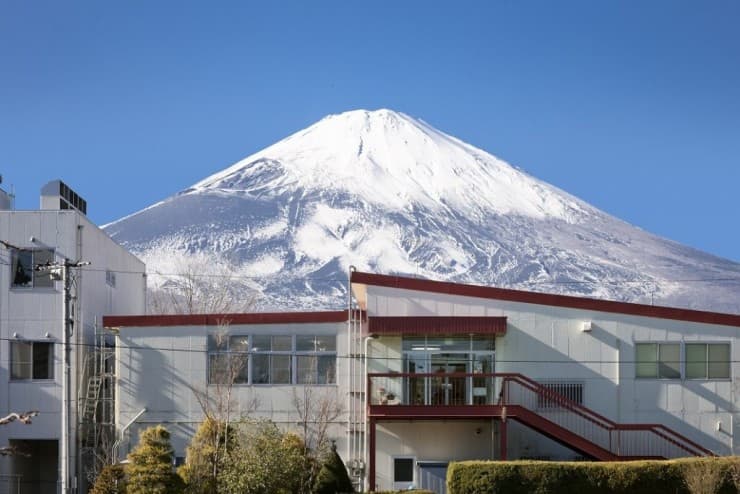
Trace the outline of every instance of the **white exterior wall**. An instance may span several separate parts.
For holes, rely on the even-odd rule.
[[[18,247],[31,249],[50,248],[55,250],[59,262],[64,255],[72,260],[90,261],[91,265],[78,270],[74,327],[74,333],[71,339],[72,379],[70,424],[73,429],[70,439],[71,463],[70,473],[74,476],[76,469],[75,455],[76,440],[74,429],[77,422],[77,408],[78,382],[81,378],[86,344],[93,343],[95,321],[99,326],[104,313],[135,314],[145,312],[146,281],[144,264],[113,241],[103,232],[77,211],[0,211],[0,239]],[[10,439],[46,439],[59,440],[61,432],[62,350],[62,282],[58,280],[53,288],[31,288],[11,289],[10,251],[0,245],[0,323],[0,414],[39,409],[40,413],[29,426],[14,424],[0,429],[0,445],[7,445]],[[54,341],[54,379],[49,381],[10,381],[10,342],[16,334],[22,340]],[[106,269],[116,271],[116,288],[106,285]],[[7,474],[11,460],[0,456],[0,471]]]
[[[367,285],[367,309],[369,317],[378,316],[506,316],[508,322],[506,334],[496,338],[495,371],[520,373],[536,380],[570,380],[584,382],[584,405],[619,423],[661,423],[720,455],[735,454],[739,446],[740,427],[734,433],[739,418],[737,389],[740,384],[740,350],[737,343],[738,328],[734,327],[496,300],[373,286]],[[731,380],[635,379],[635,342],[723,342],[731,344]],[[574,457],[574,453],[523,427],[509,427],[508,442],[510,459],[519,456]],[[400,345],[394,338],[381,353],[399,354]],[[378,446],[378,473],[386,461],[385,450]],[[582,332],[585,321],[593,323],[591,332]],[[383,344],[386,338],[376,341],[374,348]],[[384,367],[382,360],[370,367]],[[452,453],[448,459],[456,459]]]
[[[204,417],[193,389],[204,390],[208,387],[212,393],[215,386],[207,386],[207,333],[219,330],[212,326],[171,326],[167,327],[120,327],[117,345],[116,422],[120,427],[130,421],[145,407],[146,411],[127,431],[119,453],[122,458],[136,445],[140,431],[153,425],[162,424],[171,432],[173,446],[177,456],[184,457],[186,447]],[[339,453],[344,459],[347,442],[347,391],[348,371],[346,323],[296,323],[292,324],[232,324],[227,330],[234,334],[263,335],[337,335],[337,355],[336,384],[311,386],[315,398],[328,397],[338,401],[344,412],[330,429],[329,436],[336,441]],[[273,421],[286,430],[295,427],[297,416],[293,403],[294,391],[300,394],[305,385],[286,385],[265,384],[257,385],[235,384],[232,389],[235,404],[233,416],[236,420],[243,413],[252,418],[265,418]]]

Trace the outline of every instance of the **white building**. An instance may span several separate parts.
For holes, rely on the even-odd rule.
[[[663,458],[736,452],[738,357],[737,339],[740,316],[352,272],[351,281],[355,309],[350,312],[177,316],[105,317],[105,326],[119,329],[118,354],[117,420],[119,427],[132,423],[129,431],[160,422],[172,429],[177,456],[184,456],[185,446],[203,416],[194,390],[208,390],[213,367],[236,354],[248,362],[235,383],[237,410],[268,418],[289,427],[298,420],[291,398],[309,387],[346,405],[331,431],[342,456],[368,487],[380,490],[420,486],[443,492],[446,466],[452,460],[535,458],[567,459],[584,458],[600,459]],[[131,434],[122,446],[121,456],[128,450]]]
[[[104,325],[118,331],[116,347],[116,419],[122,441],[117,451],[121,460],[135,446],[139,431],[155,424],[163,424],[168,428],[178,461],[183,462],[186,447],[204,417],[202,397],[208,392],[212,407],[218,407],[219,384],[232,381],[233,404],[228,412],[231,419],[237,420],[241,417],[266,418],[286,428],[295,427],[297,420],[296,398],[306,401],[306,390],[310,390],[309,401],[331,405],[340,412],[329,424],[329,437],[337,441],[338,448],[346,448],[347,413],[345,384],[348,378],[347,339],[347,312],[272,313],[201,315],[105,316]]]
[[[94,446],[89,438],[77,433],[97,430],[91,422],[102,420],[100,405],[93,400],[105,393],[91,378],[96,345],[96,325],[100,330],[102,315],[107,313],[138,314],[145,312],[145,265],[110,239],[105,233],[87,219],[85,201],[60,181],[52,181],[42,189],[41,209],[34,211],[14,211],[7,193],[0,191],[0,335],[0,415],[36,410],[40,412],[31,425],[16,423],[0,427],[0,446],[12,446],[29,455],[0,457],[0,492],[53,493],[62,491],[63,433],[63,339],[64,285],[47,271],[36,271],[38,265],[83,261],[91,264],[70,269],[70,378],[68,408],[68,492],[83,491],[85,484],[84,451]]]

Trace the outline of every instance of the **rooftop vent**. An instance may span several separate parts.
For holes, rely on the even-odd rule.
[[[87,202],[61,180],[53,180],[41,188],[41,200],[40,208],[43,210],[76,210],[86,215],[87,207]]]

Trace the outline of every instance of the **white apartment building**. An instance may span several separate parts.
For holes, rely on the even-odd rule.
[[[98,398],[108,393],[105,379],[95,380],[94,370],[100,370],[96,349],[105,348],[104,338],[96,338],[96,329],[102,332],[102,316],[107,313],[140,314],[145,312],[146,282],[144,264],[113,241],[86,217],[86,202],[65,184],[57,179],[42,188],[40,210],[26,211],[12,210],[9,195],[0,189],[0,415],[35,410],[39,412],[30,425],[15,423],[0,427],[0,446],[12,446],[22,454],[0,457],[0,492],[30,493],[85,492],[87,455],[96,445],[98,425],[104,419]],[[89,264],[69,268],[69,321],[70,375],[68,401],[64,400],[64,379],[63,358],[65,289],[63,282],[48,270],[38,271],[39,265],[72,263],[82,261]],[[63,411],[67,407],[67,465],[63,467]],[[68,480],[65,487],[61,474],[66,469]]]
[[[221,378],[214,377],[230,358],[246,363],[234,378],[235,411],[268,418],[290,428],[299,420],[291,398],[308,388],[343,404],[343,411],[330,430],[358,485],[366,489],[404,489],[413,485],[444,493],[447,463],[458,460],[535,458],[613,460],[735,453],[740,443],[736,436],[740,351],[737,344],[740,316],[353,272],[351,276],[352,311],[182,316],[108,316],[103,324],[117,330],[117,420],[122,439],[120,457],[128,451],[137,429],[161,422],[170,428],[178,457],[184,457],[185,447],[203,416],[195,391],[213,390]]]

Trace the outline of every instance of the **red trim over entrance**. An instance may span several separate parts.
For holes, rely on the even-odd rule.
[[[740,327],[740,315],[630,303],[569,296],[454,283],[359,272],[352,272],[351,283],[445,294],[534,304],[596,311],[675,320]]]
[[[151,327],[174,326],[215,326],[226,323],[231,324],[278,324],[301,323],[338,323],[347,321],[347,311],[328,311],[324,312],[300,312],[266,313],[224,314],[159,315],[115,316],[103,316],[103,326],[108,328],[125,327]]]
[[[412,317],[387,317],[373,316],[368,319],[368,331],[373,334],[384,335],[456,335],[465,334],[500,335],[505,334],[507,321],[505,317],[436,317],[432,316]]]

